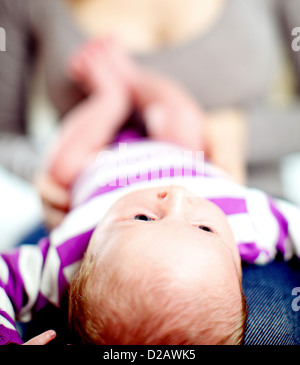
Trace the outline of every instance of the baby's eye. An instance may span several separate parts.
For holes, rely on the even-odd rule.
[[[136,220],[147,221],[151,221],[155,220],[150,217],[144,214],[138,214],[134,216],[135,221]]]
[[[213,229],[210,228],[210,227],[203,225],[202,225],[198,227],[200,229],[207,232],[213,233],[214,232]]]

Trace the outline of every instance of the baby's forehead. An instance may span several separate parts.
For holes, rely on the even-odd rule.
[[[138,261],[149,263],[148,259],[151,258],[155,261],[164,263],[168,262],[183,261],[183,260],[191,262],[195,257],[201,258],[206,257],[207,259],[215,262],[222,251],[220,248],[224,246],[224,238],[221,234],[211,233],[185,222],[182,225],[179,221],[174,222],[170,220],[169,222],[149,222],[140,221],[120,222],[120,225],[115,226],[114,224],[109,227],[109,234],[104,236],[106,239],[102,245],[102,249],[107,245],[113,248],[111,252],[118,262],[127,259],[136,263]]]
[[[97,265],[97,278],[105,272],[107,273],[111,272],[116,273],[120,276],[135,279],[150,277],[171,278],[173,283],[185,285],[192,284],[204,288],[216,287],[224,281],[228,285],[228,278],[232,278],[231,272],[235,273],[234,266],[231,254],[219,240],[216,236],[211,236],[206,243],[197,239],[195,235],[190,235],[185,232],[185,236],[181,236],[175,231],[173,235],[167,228],[162,228],[159,235],[147,235],[140,230],[133,228],[133,235],[129,238],[118,234],[116,244],[111,251],[107,251],[101,258]],[[97,285],[98,278],[94,283]]]

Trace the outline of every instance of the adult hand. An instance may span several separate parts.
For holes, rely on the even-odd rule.
[[[24,345],[45,345],[53,340],[56,336],[56,332],[52,330],[49,330],[37,336],[23,344]]]
[[[53,179],[51,175],[46,173],[39,173],[35,178],[35,185],[40,195],[43,206],[45,223],[49,229],[52,229],[59,225],[64,218],[69,209],[70,203],[70,197],[69,192],[67,188],[61,185]]]

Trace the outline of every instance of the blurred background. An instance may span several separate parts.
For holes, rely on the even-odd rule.
[[[1,234],[0,249],[11,247],[24,240],[26,236],[43,222],[42,206],[33,181],[35,174],[44,168],[43,159],[50,144],[65,115],[86,97],[81,87],[70,80],[67,70],[70,57],[84,41],[96,36],[114,35],[137,62],[172,78],[189,91],[207,115],[219,110],[235,109],[241,111],[249,129],[246,150],[246,162],[249,174],[248,185],[262,189],[274,196],[287,199],[300,205],[300,52],[293,51],[291,45],[294,38],[291,31],[300,24],[299,0],[293,0],[61,0],[0,0],[0,26],[6,30],[6,52],[0,52],[0,230]]]

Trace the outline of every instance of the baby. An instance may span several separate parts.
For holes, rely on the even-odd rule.
[[[191,345],[202,344],[240,344],[243,339],[246,318],[245,303],[241,286],[241,269],[240,258],[232,232],[225,214],[214,204],[195,195],[183,187],[172,185],[164,187],[158,187],[139,190],[125,195],[115,203],[95,230],[79,273],[72,283],[70,293],[70,323],[83,342],[101,344],[163,344]]]
[[[186,188],[172,185],[163,189],[158,187],[131,193],[121,198],[109,211],[98,226],[90,242],[86,256],[78,277],[71,286],[70,322],[83,342],[103,344],[235,344],[242,342],[246,317],[244,300],[241,288],[241,271],[240,256],[226,217],[217,206],[191,193]],[[109,41],[88,45],[74,63],[73,68],[77,78],[87,79],[88,87],[94,89],[97,83],[102,85],[99,101],[94,103],[94,109],[98,108],[108,94],[107,89],[113,94],[109,118],[98,110],[98,115],[106,134],[108,130],[114,134],[128,112],[127,99],[112,89],[121,83],[115,79],[108,81],[109,73],[108,61],[117,64],[115,71],[122,75],[124,84],[129,87],[137,105],[142,108],[154,94],[155,105],[164,102],[165,110],[160,111],[152,107],[144,113],[146,118],[153,116],[159,119],[161,112],[173,123],[167,134],[168,140],[196,150],[204,148],[204,125],[202,112],[180,90],[163,83],[161,95],[157,79],[153,85],[146,73],[136,76],[141,72]],[[84,146],[84,133],[73,127],[74,123],[82,123],[82,118],[73,115],[61,138],[50,167],[51,174],[67,186],[86,163],[83,158],[87,154],[76,146]],[[87,69],[93,69],[94,78],[86,78]],[[162,114],[160,123],[156,126],[150,125],[150,129],[163,125]],[[149,86],[139,86],[140,79]],[[94,136],[104,136],[100,129]],[[104,138],[101,144],[106,145],[109,138]],[[90,141],[86,150],[92,151]],[[166,109],[171,104],[173,108]]]
[[[55,243],[61,244],[92,230],[92,234],[88,236],[87,250],[81,268],[71,282],[69,296],[69,321],[74,333],[79,336],[80,342],[98,344],[165,344],[242,344],[246,319],[246,307],[241,285],[241,259],[250,263],[266,263],[273,259],[279,250],[288,260],[294,252],[299,256],[300,238],[298,227],[300,211],[286,203],[271,199],[262,192],[238,185],[225,174],[206,162],[202,166],[185,158],[183,148],[161,142],[131,140],[127,142],[127,155],[126,168],[122,170],[125,150],[113,146],[98,155],[98,161],[87,168],[73,186],[73,210],[56,232]],[[174,151],[179,152],[174,159]],[[183,158],[178,158],[181,151]]]
[[[243,342],[246,318],[246,306],[241,284],[241,259],[250,263],[266,263],[273,259],[279,250],[287,260],[294,254],[300,256],[299,209],[281,201],[270,199],[266,194],[237,184],[230,176],[204,160],[202,154],[197,153],[197,146],[201,149],[203,144],[197,135],[204,127],[196,125],[200,114],[179,91],[172,95],[187,106],[189,130],[185,133],[183,119],[178,118],[167,142],[148,139],[125,129],[116,137],[119,144],[109,144],[124,122],[129,109],[127,103],[135,96],[136,85],[131,85],[130,95],[119,91],[123,86],[131,83],[133,79],[106,83],[108,77],[112,77],[107,64],[107,73],[99,75],[99,84],[103,85],[102,93],[82,106],[90,117],[84,125],[80,108],[71,115],[52,154],[48,167],[49,174],[62,185],[71,187],[71,208],[62,223],[35,247],[22,247],[18,250],[0,256],[0,343],[22,343],[15,329],[15,319],[27,320],[48,302],[58,307],[69,285],[69,323],[79,343],[106,344],[188,345],[209,344],[239,344]],[[89,68],[86,51],[76,60]],[[79,64],[75,66],[77,78],[84,77]],[[89,51],[96,52],[93,58],[102,61],[96,50],[89,46]],[[88,78],[88,87],[94,87],[94,78]],[[102,118],[97,125],[95,115]],[[120,71],[124,78],[129,75]],[[168,99],[167,106],[173,101]]]

